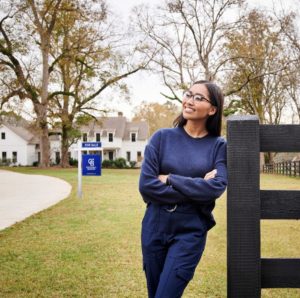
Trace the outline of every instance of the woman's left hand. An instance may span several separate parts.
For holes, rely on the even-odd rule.
[[[168,177],[168,175],[159,175],[158,178],[162,183],[166,184],[166,183]]]
[[[210,172],[206,173],[205,178],[204,176],[204,180],[207,180],[215,178],[216,174],[217,174],[217,170],[215,169]]]

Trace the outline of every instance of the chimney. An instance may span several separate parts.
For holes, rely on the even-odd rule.
[[[118,117],[123,117],[123,113],[122,112],[118,112]]]

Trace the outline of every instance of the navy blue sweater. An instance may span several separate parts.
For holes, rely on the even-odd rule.
[[[173,204],[190,203],[194,204],[207,219],[209,228],[211,228],[215,223],[211,213],[215,205],[215,199],[219,197],[225,190],[227,183],[226,152],[226,141],[222,138],[208,135],[201,138],[194,138],[188,135],[183,128],[178,127],[169,129],[162,129],[154,133],[145,149],[139,184],[139,190],[146,204],[150,202],[160,204]],[[214,179],[204,180],[204,175],[214,169],[217,169],[217,173]],[[160,174],[169,176],[170,185],[163,184],[158,178]]]

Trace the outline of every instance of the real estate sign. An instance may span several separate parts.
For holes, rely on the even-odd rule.
[[[82,175],[85,176],[100,176],[101,174],[101,157],[100,155],[92,154],[84,154],[86,155],[82,155]]]
[[[101,142],[83,142],[79,141],[78,144],[78,197],[82,199],[82,176],[100,176],[101,174],[101,162],[102,158],[100,157],[103,155],[93,154],[82,154],[83,151],[102,151],[101,144]]]

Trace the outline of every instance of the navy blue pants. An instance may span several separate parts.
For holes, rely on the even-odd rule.
[[[147,282],[148,294],[148,298],[172,298],[181,297],[184,290],[189,282],[192,278],[196,267],[199,262],[205,247],[207,231],[206,223],[197,210],[192,204],[176,205],[161,205],[149,203],[144,216],[142,224],[142,242],[143,264]]]

